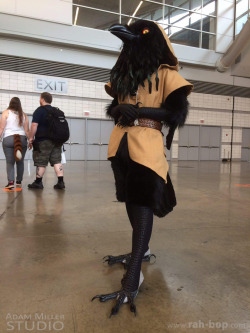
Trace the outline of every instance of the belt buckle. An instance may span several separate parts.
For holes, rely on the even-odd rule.
[[[138,119],[135,119],[134,122],[134,126],[139,126],[139,122]]]

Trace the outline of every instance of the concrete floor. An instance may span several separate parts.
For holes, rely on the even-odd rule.
[[[138,314],[135,318],[126,305],[122,307],[118,316],[108,318],[113,302],[89,301],[94,295],[118,290],[124,270],[121,266],[111,268],[102,264],[102,256],[109,254],[121,254],[130,251],[131,241],[131,230],[123,204],[115,202],[113,177],[109,162],[71,162],[66,165],[66,192],[53,190],[55,179],[52,168],[48,169],[44,181],[45,189],[41,191],[28,190],[25,186],[34,179],[34,174],[28,177],[26,165],[23,192],[0,192],[0,332],[26,332],[35,325],[33,332],[95,333],[106,332],[160,333],[165,332],[250,332],[249,303],[250,270],[249,265],[249,209],[250,187],[239,187],[235,184],[250,184],[250,163],[233,163],[231,174],[229,165],[215,162],[172,162],[171,175],[176,192],[178,204],[173,213],[162,219],[155,218],[150,247],[157,257],[155,264],[143,263],[144,282],[136,299]],[[5,161],[0,161],[0,187],[5,186]]]

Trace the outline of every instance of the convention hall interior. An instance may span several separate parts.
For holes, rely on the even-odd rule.
[[[65,190],[54,190],[57,178],[52,167],[48,165],[43,180],[44,189],[29,189],[28,185],[36,179],[32,148],[25,153],[23,187],[7,190],[6,158],[0,141],[0,332],[42,332],[95,333],[106,332],[157,333],[250,332],[249,304],[250,296],[249,238],[250,230],[250,52],[250,1],[245,0],[37,0],[0,0],[0,116],[7,108],[12,97],[18,97],[31,125],[33,112],[40,106],[39,101],[41,92],[50,92],[53,97],[52,105],[64,111],[70,130],[70,137],[63,145],[65,158],[63,162]],[[157,23],[168,36],[179,62],[179,74],[194,86],[188,98],[189,111],[185,126],[176,129],[170,150],[164,149],[177,202],[172,212],[164,217],[154,216],[152,236],[149,245],[152,256],[141,265],[144,280],[135,299],[136,315],[132,312],[130,304],[122,304],[118,313],[110,318],[110,312],[115,303],[115,298],[105,302],[91,301],[95,295],[113,293],[121,288],[121,280],[126,272],[126,265],[120,262],[110,266],[103,258],[108,255],[117,256],[132,251],[132,230],[124,202],[117,201],[114,176],[107,154],[110,135],[116,123],[105,112],[113,99],[103,87],[110,79],[110,72],[117,60],[122,48],[122,41],[108,30],[114,24],[130,26],[139,19]],[[169,128],[162,127],[164,146]]]

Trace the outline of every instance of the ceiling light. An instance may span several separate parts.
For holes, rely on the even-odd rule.
[[[132,16],[128,22],[128,24],[129,26],[131,22],[133,17],[134,17],[140,8],[143,3],[143,1],[140,1],[140,2],[132,15]]]
[[[74,25],[76,25],[78,17],[79,11],[79,7],[77,7],[76,12],[74,23]]]

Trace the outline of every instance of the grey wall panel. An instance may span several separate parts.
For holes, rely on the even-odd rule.
[[[188,145],[191,146],[199,146],[199,130],[200,130],[199,126],[195,126],[189,125],[188,128]]]
[[[210,158],[210,149],[207,147],[201,147],[200,150],[200,160],[209,160]]]
[[[101,121],[99,120],[87,120],[87,144],[100,144],[101,134]]]
[[[188,136],[189,130],[187,125],[185,126],[179,130],[179,146],[187,146],[188,144]]]
[[[181,160],[198,160],[199,158],[199,130],[200,130],[199,126],[189,125],[187,125],[180,129],[179,134],[179,151],[178,158]]]
[[[220,158],[220,154],[221,134],[221,128],[216,126],[201,126],[200,129],[200,152],[199,159],[202,160],[219,160]]]
[[[104,161],[107,160],[108,145],[104,145],[100,147],[100,160]]]
[[[250,163],[250,149],[246,148],[242,148],[241,153],[241,160],[244,161],[249,161]]]
[[[242,147],[250,147],[250,129],[246,128],[243,128],[242,131]]]
[[[88,145],[87,148],[87,160],[100,160],[100,146],[94,145]]]
[[[217,161],[220,160],[220,148],[210,148],[209,156],[209,160],[213,161]]]
[[[188,160],[194,161],[199,159],[199,148],[197,147],[191,147],[189,148],[188,149]]]
[[[85,119],[71,119],[70,126],[70,141],[73,143],[84,144],[85,142],[85,138],[86,134],[85,131]]]
[[[105,121],[101,121],[101,132],[100,136],[102,144],[108,144],[109,142],[110,136],[112,131],[114,127],[114,122],[112,121],[107,121],[103,120]]]
[[[66,161],[72,160],[71,159],[71,146],[67,143],[64,144],[65,153]]]
[[[244,161],[250,161],[250,129],[248,128],[243,128],[242,131],[242,143],[241,156],[241,160]]]
[[[111,121],[105,120],[96,120],[90,119],[92,120],[87,120],[87,160],[107,160],[107,154],[108,146],[110,135],[114,126],[114,122],[110,120]]]
[[[166,155],[166,157],[167,161],[171,161],[171,150],[169,150],[165,149]],[[172,149],[172,148],[171,147],[171,149]]]
[[[187,160],[188,158],[188,148],[186,147],[179,147],[178,154],[178,159],[181,160]]]
[[[219,127],[210,127],[210,146],[215,147],[220,147],[221,143],[221,128]]]
[[[70,148],[70,160],[75,161],[73,160],[78,161],[83,161],[85,158],[85,145],[80,145],[80,144],[78,145],[72,145]]]
[[[200,130],[200,146],[203,147],[209,147],[210,145],[210,127],[208,127],[202,126]]]
[[[69,160],[84,160],[85,158],[85,141],[86,133],[85,124],[86,120],[84,119],[67,119],[69,124],[70,132],[70,137],[68,141],[65,145],[66,153],[65,151],[66,159]]]

